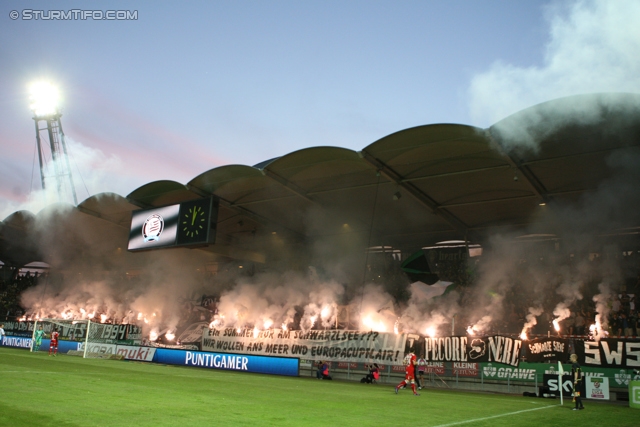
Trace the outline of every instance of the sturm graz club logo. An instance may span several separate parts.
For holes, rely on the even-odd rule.
[[[164,227],[164,220],[162,216],[158,214],[151,214],[145,221],[142,228],[142,233],[144,238],[144,242],[155,241],[159,241],[162,232]]]
[[[492,377],[496,375],[498,369],[490,364],[486,364],[488,365],[483,368],[484,374],[484,376],[488,377]]]

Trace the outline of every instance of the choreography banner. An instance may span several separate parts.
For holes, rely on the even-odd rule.
[[[289,331],[277,329],[256,332],[252,329],[217,328],[204,330],[202,338],[202,351],[228,352],[272,356],[290,357],[341,362],[386,362],[390,364],[400,364],[404,356],[406,334],[335,330],[321,331]]]

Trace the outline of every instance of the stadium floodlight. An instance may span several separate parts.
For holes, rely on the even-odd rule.
[[[36,117],[43,117],[57,114],[60,101],[60,93],[57,87],[46,81],[40,81],[32,84],[29,89],[31,102],[30,107]]]

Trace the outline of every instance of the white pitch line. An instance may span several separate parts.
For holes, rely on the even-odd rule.
[[[452,423],[439,425],[433,427],[446,427],[453,426],[470,423],[487,420],[512,415],[545,409],[560,405],[550,405],[548,406],[542,407],[529,409],[518,411],[497,415],[487,417],[479,418]]]

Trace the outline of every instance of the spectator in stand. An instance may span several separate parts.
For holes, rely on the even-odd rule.
[[[625,337],[631,337],[633,333],[632,330],[631,325],[627,316],[624,312],[620,316],[620,321],[623,333]]]
[[[621,312],[628,316],[631,306],[631,299],[629,295],[626,292],[620,295]]]
[[[574,335],[575,315],[576,314],[572,311],[569,317],[564,320],[564,329],[568,335]]]
[[[628,317],[629,327],[631,334],[626,336],[638,337],[638,312],[635,310],[631,310]]]
[[[619,336],[623,335],[622,334],[622,328],[618,313],[613,311],[612,311],[609,322],[612,335]]]

